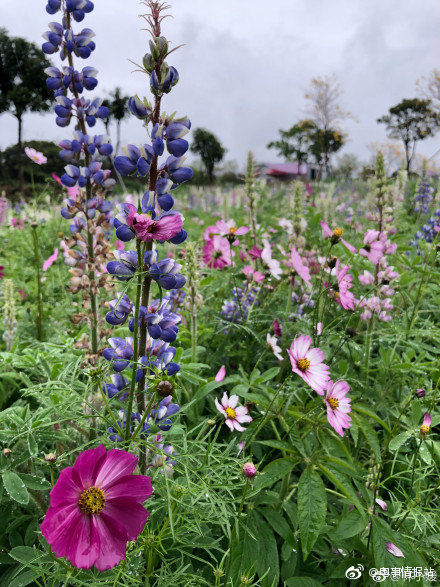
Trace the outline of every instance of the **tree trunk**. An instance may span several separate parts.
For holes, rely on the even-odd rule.
[[[409,145],[408,143],[404,143],[405,150],[406,164],[406,170],[409,175],[410,169],[411,158],[410,156],[409,149]]]
[[[115,154],[116,156],[119,150],[120,140],[120,130],[121,122],[119,119],[117,122],[117,134],[116,143]]]
[[[18,122],[18,172],[19,190],[23,198],[24,192],[24,179],[23,158],[22,135],[22,115],[16,115]]]

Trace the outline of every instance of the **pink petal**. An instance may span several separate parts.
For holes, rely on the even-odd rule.
[[[240,423],[243,423],[250,422],[253,420],[251,416],[249,415],[236,415],[236,421]]]
[[[237,416],[243,416],[248,414],[248,410],[246,406],[238,406],[235,410]]]
[[[112,449],[107,452],[105,461],[101,465],[96,481],[96,486],[101,487],[104,491],[108,487],[112,486],[116,480],[132,473],[137,465],[138,460],[136,456],[119,449]]]
[[[229,399],[229,407],[233,409],[237,406],[239,399],[238,395],[231,395]]]
[[[104,516],[105,522],[109,518],[123,526],[127,540],[136,540],[138,536],[141,532],[146,522],[149,515],[148,511],[138,502],[128,497],[122,497],[114,499],[110,502],[106,502],[105,506],[100,515]]]
[[[225,408],[219,402],[217,398],[215,398],[215,404],[217,408],[217,410],[223,414],[225,414]]]
[[[234,420],[233,423],[233,429],[234,429],[240,432],[245,431],[245,428],[239,424],[240,423],[236,420]]]
[[[223,365],[216,374],[215,379],[216,382],[221,382],[225,378],[226,372],[225,365]]]
[[[352,254],[356,253],[356,248],[349,243],[343,239],[341,237],[341,241],[344,245]]]
[[[249,232],[250,228],[251,227],[239,227],[234,233],[235,235],[240,236],[245,234]]]
[[[84,515],[75,503],[69,506],[62,506],[58,508],[49,507],[47,511],[44,519],[40,527],[42,534],[50,545],[55,553],[58,557],[67,556],[67,549],[70,535],[68,530],[79,521],[77,520]]]
[[[312,367],[316,366],[320,364],[325,360],[325,356],[323,352],[318,348],[311,348],[313,349],[309,349],[303,357],[306,357],[310,362]]]
[[[292,344],[293,346],[293,352],[291,347],[292,355],[297,359],[305,358],[308,350],[309,350],[311,343],[311,337],[307,335],[301,335],[296,337]]]
[[[50,504],[52,508],[57,508],[64,505],[65,506],[75,504],[77,503],[79,496],[83,488],[74,481],[72,477],[73,467],[68,467],[60,472],[58,480],[50,493]]]
[[[71,526],[68,531],[68,541],[66,558],[77,568],[90,569],[93,565],[98,557],[100,546],[100,542],[99,535],[92,522],[91,516],[85,515],[81,515],[75,520],[76,524]]]
[[[151,478],[143,475],[128,475],[117,479],[111,486],[107,486],[105,492],[106,503],[109,501],[123,497],[133,499],[142,504],[152,493],[152,489]]]
[[[118,564],[121,559],[126,559],[126,541],[123,537],[125,533],[124,528],[112,518],[101,515],[97,516],[92,516],[92,521],[100,538],[100,547],[98,557],[95,563],[96,568],[101,572],[108,569],[112,568]]]
[[[87,488],[93,485],[95,485],[98,472],[106,457],[106,448],[102,444],[96,448],[86,450],[78,456],[73,466],[72,477],[75,483],[83,488]]]
[[[47,260],[44,261],[43,265],[42,270],[45,271],[57,260],[58,256],[58,248],[56,248],[54,252],[51,256],[49,256]]]
[[[326,239],[327,238],[331,237],[333,234],[328,224],[323,221],[320,222],[323,235]]]
[[[226,392],[225,391],[222,397],[221,403],[224,408],[230,407],[229,406],[229,399]]]
[[[234,429],[234,421],[228,418],[225,421],[226,424],[230,429],[232,432]]]

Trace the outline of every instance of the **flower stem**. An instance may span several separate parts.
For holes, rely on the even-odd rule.
[[[37,282],[37,307],[36,318],[37,334],[37,338],[40,342],[42,339],[42,306],[41,283],[40,263],[39,246],[37,227],[38,229],[37,223],[32,223],[32,233],[34,248],[34,253],[35,263]]]
[[[137,278],[135,312],[134,322],[133,345],[133,369],[130,390],[127,407],[125,437],[127,441],[130,439],[131,425],[131,415],[133,404],[136,385],[136,375],[138,359],[139,358],[138,351],[139,312],[140,300],[141,300],[142,280],[142,275],[143,259],[141,256],[141,245],[140,241],[136,240],[136,244],[138,257]]]

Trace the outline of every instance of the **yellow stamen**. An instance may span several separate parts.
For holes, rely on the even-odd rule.
[[[429,433],[430,429],[431,428],[427,425],[422,425],[420,428],[420,434],[424,436],[425,436]]]
[[[306,358],[302,358],[297,361],[297,368],[303,372],[305,372],[309,369],[310,365],[310,361]]]
[[[231,227],[229,230],[231,234],[236,233],[234,232],[238,229],[235,227]]]
[[[333,410],[337,409],[339,405],[339,401],[337,398],[331,397],[327,399],[327,401],[328,403]]]
[[[225,410],[226,414],[229,417],[227,418],[235,419],[236,415],[236,414],[235,410],[229,407],[228,406]]]
[[[343,229],[339,228],[335,228],[333,231],[333,235],[338,238],[340,238],[341,237],[343,233]]]
[[[80,495],[78,502],[79,507],[84,513],[91,514],[99,514],[104,507],[105,503],[105,498],[104,493],[102,490],[95,487],[90,487],[84,490]]]

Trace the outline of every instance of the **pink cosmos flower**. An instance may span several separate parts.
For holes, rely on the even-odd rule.
[[[215,377],[215,380],[216,382],[220,382],[224,380],[226,374],[226,370],[225,365],[222,365],[217,373]]]
[[[343,239],[342,238],[343,230],[340,228],[336,228],[332,231],[328,225],[328,224],[323,221],[320,222],[324,238],[332,238],[335,244],[340,240],[344,245],[352,254],[356,253],[356,248]]]
[[[370,262],[376,265],[382,257],[384,253],[384,243],[380,239],[380,233],[376,230],[371,229],[366,231],[364,235],[364,247],[359,250],[359,253],[363,256],[368,258]]]
[[[329,380],[326,386],[327,393],[325,399],[327,406],[327,419],[329,423],[342,438],[344,434],[343,431],[344,428],[348,429],[351,425],[351,418],[347,415],[351,411],[350,402],[351,400],[346,395],[350,389],[350,387],[347,382],[341,380],[334,383],[333,381]]]
[[[335,294],[335,298],[338,303],[345,309],[349,309],[354,310],[355,296],[349,291],[352,286],[352,277],[348,274],[349,266],[345,266],[340,270],[340,263],[339,258],[336,263],[336,273],[338,285],[338,290]]]
[[[251,422],[252,418],[248,414],[248,409],[244,406],[238,406],[238,395],[232,395],[229,399],[226,392],[222,396],[221,404],[215,397],[215,403],[218,411],[224,415],[226,419],[225,422],[231,431],[236,430],[241,432],[246,429],[240,424],[244,423]]]
[[[126,557],[126,542],[136,540],[147,520],[149,513],[141,504],[152,494],[151,478],[145,476],[132,474],[137,464],[137,457],[123,450],[115,449],[107,451],[103,444],[96,448],[87,450],[80,454],[73,465],[62,470],[58,479],[50,494],[50,506],[41,525],[41,531],[57,557],[65,557],[77,568],[90,569],[93,565],[101,572],[113,567]]]
[[[204,232],[203,238],[207,241],[213,238],[214,236],[219,234],[219,231],[216,225],[211,225],[206,228]]]
[[[124,250],[124,242],[120,241],[121,240],[116,240],[115,242],[115,246],[116,250]]]
[[[282,272],[280,262],[272,257],[272,247],[268,240],[264,239],[263,241],[264,247],[261,253],[261,259],[268,269],[271,275],[276,279],[280,279]]]
[[[45,260],[43,264],[42,270],[45,271],[57,260],[58,256],[58,248],[55,248],[54,253],[48,257],[49,258]]]
[[[222,220],[217,221],[216,226],[218,233],[222,236],[226,238],[231,239],[234,237],[243,235],[250,231],[250,227],[242,226],[238,228],[234,220],[231,219],[226,222]],[[234,239],[233,245],[238,244],[238,239]]]
[[[323,352],[318,348],[314,348],[310,349],[311,341],[311,337],[306,335],[298,335],[293,341],[289,350],[287,351],[292,365],[292,371],[299,375],[306,383],[320,395],[324,395],[324,391],[329,378],[329,367],[323,363],[325,358]]]
[[[32,161],[33,161],[39,165],[44,164],[47,162],[47,158],[40,152],[39,152],[32,148],[27,147],[26,146],[24,150],[26,154]]]
[[[248,253],[250,257],[254,259],[258,259],[261,258],[263,250],[258,248],[254,245],[249,251]]]
[[[318,322],[316,326],[316,333],[319,337],[322,333],[323,326],[321,322]]]
[[[250,280],[250,281],[254,281],[258,283],[262,283],[263,282],[265,277],[263,272],[255,271],[252,266],[248,265],[243,268],[242,272],[245,274],[246,278]]]
[[[129,209],[129,213],[126,219],[126,224],[133,229],[138,239],[145,242],[149,242],[155,240],[163,241],[171,239],[175,236],[182,230],[183,222],[182,216],[178,213],[173,214],[167,213],[159,216],[154,219],[148,214],[138,214],[135,207],[128,204]]]
[[[222,269],[226,266],[231,264],[231,252],[229,242],[224,238],[216,235],[211,239],[206,242],[203,251],[203,260],[206,265],[214,269]]]
[[[24,219],[20,218],[11,217],[11,222],[12,226],[18,230],[22,230],[24,225],[25,221]]]
[[[402,551],[392,542],[387,542],[386,545],[386,550],[391,554],[397,557],[401,557],[404,558],[404,555]]]
[[[312,285],[310,279],[310,271],[308,267],[303,264],[301,257],[293,246],[291,253],[290,261],[292,266],[294,270],[303,280],[311,289]]]
[[[281,347],[278,346],[278,342],[277,337],[269,334],[271,333],[267,333],[266,341],[268,345],[272,352],[278,360],[282,361],[283,360]]]
[[[420,428],[420,432],[422,436],[426,436],[429,433],[432,421],[430,414],[427,411],[424,416],[423,422]]]

